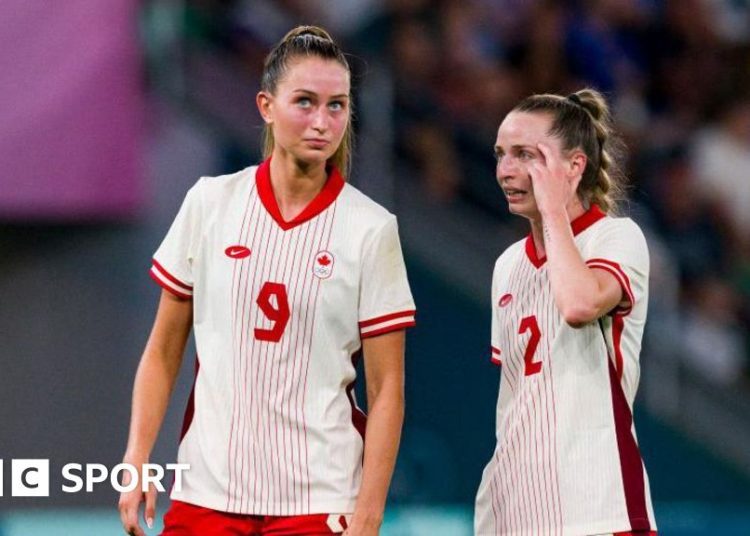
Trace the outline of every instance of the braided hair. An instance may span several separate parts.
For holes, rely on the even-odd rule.
[[[579,148],[587,155],[587,163],[577,193],[586,205],[597,204],[603,211],[613,214],[617,214],[618,204],[624,197],[624,177],[620,164],[625,147],[612,128],[612,120],[608,105],[602,94],[595,90],[586,88],[565,97],[553,94],[531,95],[515,106],[514,111],[537,113],[547,113],[553,116],[549,134],[562,140],[563,151],[569,151]]]

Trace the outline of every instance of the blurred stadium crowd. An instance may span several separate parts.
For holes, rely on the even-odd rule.
[[[519,99],[534,92],[571,92],[584,86],[594,86],[609,95],[618,127],[626,142],[630,198],[621,211],[638,219],[652,237],[655,305],[650,316],[671,315],[673,322],[657,321],[656,340],[703,376],[723,385],[748,383],[750,332],[750,0],[279,0],[195,0],[187,3],[187,27],[193,36],[240,57],[249,70],[259,71],[267,48],[296,23],[314,23],[326,26],[351,54],[355,77],[365,77],[374,64],[387,69],[393,82],[393,106],[382,109],[391,116],[400,170],[423,185],[422,193],[441,203],[469,203],[522,230],[525,226],[509,217],[492,178],[494,166],[492,145],[499,122]],[[670,310],[665,287],[659,281],[678,280]]]

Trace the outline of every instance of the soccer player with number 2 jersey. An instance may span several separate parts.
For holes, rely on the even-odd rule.
[[[631,412],[639,380],[639,354],[647,310],[649,257],[644,235],[632,219],[614,216],[616,199],[620,189],[613,151],[617,146],[611,130],[608,106],[599,92],[586,89],[567,96],[537,95],[526,98],[506,116],[499,128],[496,142],[497,178],[512,213],[529,219],[531,231],[527,238],[510,246],[495,262],[492,286],[491,359],[503,368],[496,414],[496,448],[484,471],[476,499],[474,532],[479,536],[502,535],[651,535],[656,531],[647,475],[640,454]]]
[[[405,328],[414,325],[415,309],[408,284],[394,216],[345,182],[351,145],[350,71],[344,54],[323,29],[300,26],[287,34],[266,59],[257,105],[266,125],[265,162],[230,175],[203,178],[189,191],[172,226],[154,256],[151,276],[163,289],[155,324],[136,375],[130,433],[124,461],[139,466],[147,461],[161,424],[190,330],[194,328],[197,351],[196,376],[183,427],[178,459],[190,465],[165,517],[164,535],[267,535],[282,536],[315,535],[377,536],[381,522],[403,422],[403,361]],[[138,490],[120,495],[120,513],[126,533],[143,535],[137,516],[144,495]],[[362,349],[368,396],[369,418],[357,407],[353,391],[356,357]],[[151,527],[155,513],[155,492],[145,493],[145,522]]]

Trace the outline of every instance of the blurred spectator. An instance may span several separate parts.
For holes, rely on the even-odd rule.
[[[716,273],[728,273],[727,256],[730,244],[720,220],[716,218],[710,202],[699,195],[696,178],[690,162],[686,148],[678,146],[672,149],[668,155],[662,157],[661,163],[651,160],[651,172],[644,182],[642,189],[649,195],[648,202],[655,214],[655,222],[660,233],[676,261],[681,281],[686,284]]]
[[[740,250],[745,252],[750,245],[750,181],[748,177],[750,170],[750,98],[746,95],[727,104],[721,113],[718,122],[703,128],[696,134],[694,141],[695,163],[696,174],[699,180],[699,195],[714,202],[727,212],[732,225],[732,233]]]
[[[726,385],[739,383],[743,378],[747,363],[743,333],[737,321],[737,316],[739,304],[736,295],[730,286],[717,278],[711,277],[695,284],[693,298],[685,316],[683,329],[684,359],[692,368],[711,381]]]

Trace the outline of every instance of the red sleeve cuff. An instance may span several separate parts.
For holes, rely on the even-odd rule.
[[[362,339],[406,328],[416,326],[415,317],[416,310],[407,310],[376,317],[359,322],[360,333]]]
[[[598,258],[586,260],[587,267],[601,269],[607,271],[615,277],[621,286],[623,293],[627,298],[629,305],[625,307],[618,307],[614,309],[613,313],[625,316],[631,311],[635,304],[634,295],[630,283],[629,277],[618,263],[604,259]]]
[[[154,259],[149,274],[152,279],[164,289],[176,296],[183,299],[191,299],[193,294],[193,287],[185,283],[174,276],[163,267],[159,262]]]

